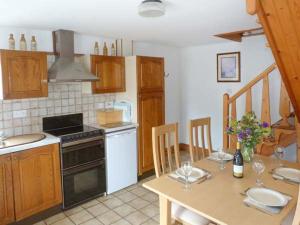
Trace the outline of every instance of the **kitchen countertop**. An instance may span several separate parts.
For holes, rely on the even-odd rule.
[[[18,146],[6,147],[0,149],[0,155],[8,154],[11,153],[25,150],[29,149],[43,146],[51,144],[59,143],[60,141],[60,139],[59,138],[46,133],[42,133],[46,135],[46,138],[43,139],[39,141],[31,143],[19,145]]]
[[[116,127],[111,128],[109,127],[110,128],[103,126],[101,126],[96,123],[92,124],[89,125],[92,126],[96,128],[103,129],[107,135],[107,133],[115,132],[119,131],[133,128],[137,128],[138,126],[138,124],[136,123],[129,123],[125,125],[121,125]]]

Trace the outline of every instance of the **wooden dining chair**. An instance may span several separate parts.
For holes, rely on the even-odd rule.
[[[206,157],[210,155],[212,151],[211,136],[211,119],[212,118],[209,117],[205,118],[190,120],[189,125],[189,141],[190,155],[192,162],[194,162]]]
[[[180,167],[179,145],[178,138],[178,123],[173,123],[175,124],[164,125],[152,128],[152,136],[153,152],[153,156],[155,168],[156,176],[159,177],[163,174],[170,172]],[[172,140],[174,143],[172,146]],[[175,162],[173,161],[175,157]]]
[[[178,132],[178,123],[164,125],[152,128],[152,137],[153,151],[153,155],[156,177],[159,177],[176,169],[180,168],[180,157],[179,153]],[[171,207],[172,217],[178,222],[183,224],[196,225],[206,225],[210,224],[210,221],[203,217],[172,202]]]

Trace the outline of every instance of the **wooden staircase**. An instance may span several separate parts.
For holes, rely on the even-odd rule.
[[[226,149],[234,149],[236,146],[237,139],[235,135],[227,135],[226,130],[230,123],[230,120],[237,120],[237,101],[244,96],[246,98],[245,103],[245,112],[249,112],[253,111],[252,105],[253,102],[252,91],[256,85],[262,82],[263,86],[262,87],[261,112],[260,119],[271,124],[270,99],[269,88],[269,77],[277,67],[276,64],[273,64],[246,85],[234,95],[230,96],[226,93],[223,97],[223,147]],[[262,143],[257,146],[256,152],[260,154],[268,156],[273,154],[275,147],[278,145],[286,147],[296,142],[295,116],[291,111],[291,104],[284,84],[281,82],[279,105],[279,114],[281,118],[280,120],[272,125],[272,138],[265,139]]]
[[[298,150],[297,153],[297,160],[300,161],[300,124],[296,121],[300,120],[300,0],[246,0],[247,6],[247,12],[251,15],[257,15],[268,41],[269,46],[270,46],[287,92],[293,106],[295,113],[296,122],[295,125],[296,129],[297,145]]]

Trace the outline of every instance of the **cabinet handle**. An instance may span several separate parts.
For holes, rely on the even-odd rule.
[[[48,83],[48,80],[43,80],[40,82],[44,83]]]

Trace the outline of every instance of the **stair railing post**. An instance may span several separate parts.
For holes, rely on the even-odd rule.
[[[269,84],[269,78],[267,75],[263,80],[263,85],[262,102],[261,119],[263,122],[267,122],[267,123],[271,124],[270,104]]]
[[[284,84],[281,80],[280,98],[280,102],[279,111],[281,118],[282,116],[282,121],[280,125],[283,126],[289,126],[289,124],[288,119],[291,113],[290,106],[290,100]]]
[[[227,133],[226,134],[226,130],[229,125],[229,96],[226,92],[223,96],[223,128],[222,132],[223,138],[223,147],[224,149],[228,149],[229,145],[229,137]]]

